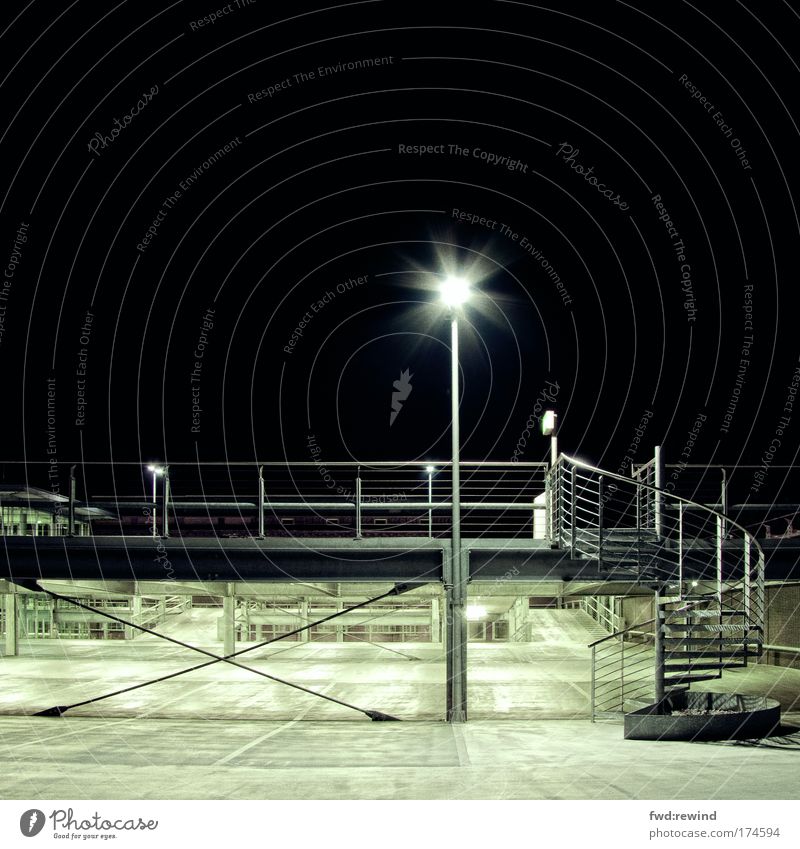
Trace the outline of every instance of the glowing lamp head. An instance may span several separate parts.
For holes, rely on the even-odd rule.
[[[148,465],[147,469],[152,473],[159,475],[163,473],[163,468],[153,465]]]
[[[448,306],[454,308],[463,305],[468,299],[470,295],[470,285],[466,278],[452,276],[445,279],[442,284],[440,290],[442,301]]]
[[[435,467],[431,465],[427,465],[425,468],[426,473],[431,474],[435,473]]]
[[[555,432],[556,426],[556,413],[551,410],[546,410],[541,419],[541,431],[544,436],[551,436]]]

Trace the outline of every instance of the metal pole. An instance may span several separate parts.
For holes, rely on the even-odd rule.
[[[263,476],[263,466],[259,466],[258,471],[258,537],[262,540],[265,536],[265,518],[264,514],[265,486]]]
[[[663,487],[664,468],[663,463],[661,446],[655,446],[654,453],[655,479],[655,486],[658,490],[655,494],[655,531],[657,536],[661,538],[663,534],[662,517],[662,496],[661,491]]]
[[[664,676],[665,672],[664,649],[664,612],[660,604],[661,597],[660,590],[656,589],[654,598],[655,610],[655,631],[654,635],[655,647],[655,698],[656,704],[660,706],[665,696],[665,685]]]
[[[355,506],[356,512],[355,516],[356,524],[356,539],[362,539],[362,512],[361,508],[362,500],[362,481],[360,475],[360,468],[358,466],[356,480]]]
[[[163,535],[166,539],[170,536],[169,531],[169,524],[168,515],[170,492],[169,467],[165,465],[163,471],[164,482],[163,487],[163,515],[162,519],[163,531]]]
[[[595,721],[596,681],[596,646],[591,646],[591,686],[590,690],[591,710],[591,722]]]
[[[152,474],[153,479],[152,496],[152,502],[153,506],[152,515],[152,534],[153,538],[157,538],[157,472],[154,467]]]
[[[466,721],[466,666],[467,634],[466,609],[466,578],[461,547],[460,504],[460,458],[458,316],[454,307],[451,319],[451,379],[452,495],[451,566],[450,585],[447,590],[448,598],[448,621],[447,670],[449,687],[447,696],[448,722],[457,723]]]
[[[429,505],[432,505],[432,471],[428,473],[428,499]],[[432,539],[432,506],[429,506],[428,515],[428,537]]]
[[[598,479],[598,568],[602,568],[603,556],[604,512],[603,491],[603,483],[604,479],[601,474]]]
[[[570,555],[571,559],[575,559],[576,539],[576,469],[573,465],[571,468],[571,512],[570,510],[571,530]]]
[[[683,582],[684,578],[683,571],[683,520],[684,506],[683,502],[679,502],[678,507],[678,594],[679,598],[683,598]]]
[[[722,509],[721,511],[726,518],[728,514],[728,496],[727,473],[724,467],[721,471],[721,503]],[[726,524],[723,518],[722,525],[722,536],[725,537],[727,533]]]
[[[69,490],[68,535],[71,537],[75,535],[75,517],[76,495],[76,482],[75,473],[76,465],[70,466]]]

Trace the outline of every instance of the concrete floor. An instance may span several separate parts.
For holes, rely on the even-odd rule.
[[[580,721],[471,722],[455,728],[444,723],[295,722],[279,723],[243,721],[177,720],[1,717],[0,724],[1,793],[5,799],[683,799],[800,799],[800,731],[771,742],[772,747],[741,744],[655,743],[623,740],[621,724]],[[800,726],[800,714],[790,717]]]
[[[3,798],[60,799],[440,798],[601,799],[738,798],[793,799],[800,798],[800,731],[757,745],[624,742],[621,722],[588,722],[588,642],[596,635],[587,621],[554,610],[535,617],[531,643],[470,644],[469,687],[470,723],[455,727],[444,724],[444,665],[441,646],[428,644],[387,644],[386,648],[357,643],[282,644],[241,658],[245,663],[365,708],[377,709],[414,722],[372,723],[363,715],[222,664],[69,712],[64,718],[34,718],[30,713],[58,704],[69,704],[202,662],[202,656],[150,637],[127,641],[32,641],[23,645],[21,657],[0,659],[0,794]],[[800,670],[755,665],[697,688],[769,694],[783,703],[788,724],[800,725]],[[210,651],[222,652],[208,628],[201,641]]]

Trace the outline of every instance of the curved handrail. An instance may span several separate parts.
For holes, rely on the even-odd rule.
[[[651,619],[640,622],[630,626],[622,630],[613,633],[599,639],[587,645],[588,648],[592,648],[604,642],[620,636],[633,630],[637,629],[641,626],[651,624],[655,622],[657,618],[651,618]]]
[[[659,493],[667,497],[708,512],[741,530],[745,536],[749,538],[758,550],[760,555],[763,556],[763,550],[754,535],[738,522],[724,514],[710,507],[675,494],[650,484],[593,466],[585,462],[562,453],[559,458],[579,467],[599,474],[606,478],[612,478],[629,485],[633,485]]]

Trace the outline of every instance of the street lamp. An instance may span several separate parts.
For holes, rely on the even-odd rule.
[[[157,477],[163,474],[164,470],[162,467],[150,464],[147,468],[152,474],[153,479],[152,496],[153,509],[152,516],[152,535],[155,539],[157,536]]]
[[[451,383],[452,421],[451,425],[452,447],[452,518],[450,576],[445,582],[448,586],[448,619],[451,624],[447,631],[447,674],[450,685],[448,692],[448,720],[452,722],[462,722],[466,720],[466,643],[467,639],[466,606],[466,577],[461,547],[460,507],[459,382],[458,329],[459,308],[465,304],[471,295],[469,281],[463,277],[449,276],[442,282],[440,290],[442,301],[449,309],[451,322]]]
[[[431,465],[426,466],[426,471],[428,475],[428,501],[429,505],[428,516],[428,534],[429,538],[432,538],[432,477],[435,471],[435,467]]]

